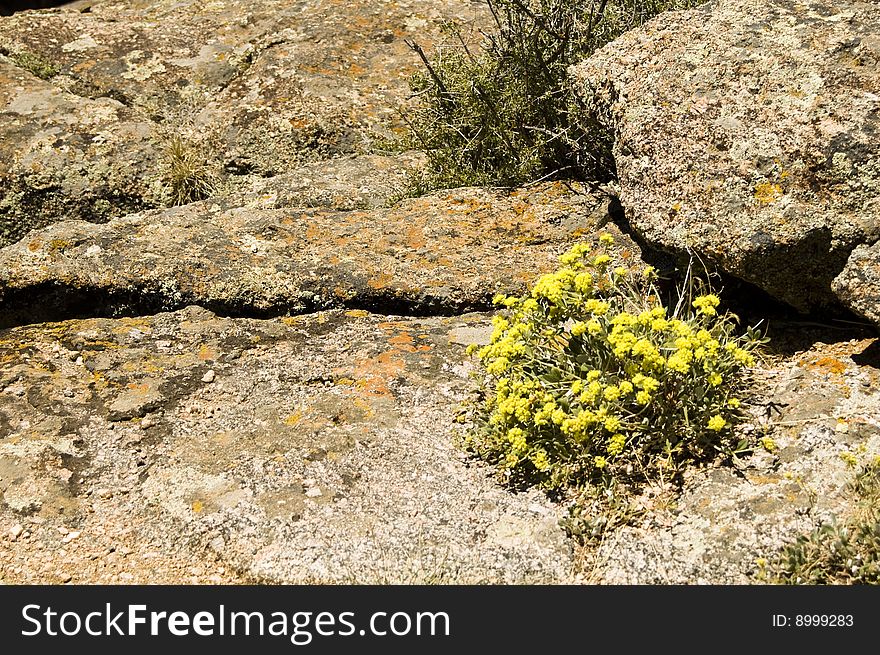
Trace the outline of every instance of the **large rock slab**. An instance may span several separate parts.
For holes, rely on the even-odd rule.
[[[488,306],[493,293],[522,292],[539,274],[556,268],[558,255],[578,239],[589,238],[606,213],[605,204],[586,194],[574,193],[564,185],[551,183],[509,193],[466,188],[404,201],[393,207],[359,211],[340,211],[320,206],[309,209],[273,209],[260,206],[260,196],[253,198],[253,206],[227,206],[221,201],[206,201],[172,209],[134,214],[100,225],[80,221],[58,223],[0,251],[0,327],[70,317],[148,313],[197,304],[225,314],[259,316],[301,313],[331,307],[366,308],[401,314],[452,313]],[[632,242],[619,238],[621,251],[629,245],[630,257],[639,251]],[[270,193],[265,203],[275,203]]]
[[[615,134],[614,154],[620,185],[620,199],[631,227],[654,246],[683,255],[691,252],[805,312],[836,303],[831,284],[855,246],[880,239],[880,14],[875,3],[858,1],[718,0],[687,11],[664,14],[601,49],[587,61],[572,68],[572,78],[580,95]]]
[[[853,503],[846,486],[856,472],[850,462],[869,461],[880,452],[880,387],[876,338],[820,344],[765,364],[756,376],[756,391],[767,404],[745,428],[775,439],[774,453],[760,451],[731,465],[688,470],[682,490],[648,484],[642,519],[606,535],[597,549],[578,553],[558,525],[568,512],[538,492],[515,493],[495,483],[490,469],[465,457],[454,446],[459,402],[469,395],[473,362],[463,355],[466,344],[485,342],[493,329],[486,314],[416,318],[373,315],[361,310],[339,310],[279,319],[222,318],[198,307],[148,317],[75,320],[14,328],[0,332],[0,581],[11,583],[327,582],[332,583],[557,583],[583,580],[611,584],[747,584],[756,582],[760,558],[772,558],[782,544],[846,513]]]
[[[453,444],[458,403],[468,394],[470,366],[463,353],[468,342],[487,340],[492,328],[486,315],[417,319],[338,311],[285,319],[224,319],[196,307],[150,317],[70,321],[4,330],[0,337],[0,579],[5,582],[156,582],[217,581],[376,583],[558,583],[572,580],[572,552],[558,523],[560,510],[539,493],[513,493],[497,485],[485,467],[467,461]]]
[[[129,0],[89,3],[85,12],[72,8],[25,12],[0,20],[0,245],[19,239],[27,229],[54,221],[79,218],[96,222],[143,207],[177,202],[168,189],[176,174],[174,152],[182,153],[204,176],[215,194],[250,186],[252,181],[292,172],[304,163],[370,150],[376,138],[385,139],[402,125],[397,108],[408,93],[407,77],[422,64],[404,41],[416,37],[425,47],[441,39],[441,25],[448,20],[464,22],[487,15],[483,6],[449,1],[421,0],[388,3],[381,0],[299,2],[291,0],[189,2]]]
[[[833,281],[832,288],[844,304],[855,312],[870,320],[876,325],[880,326],[880,241],[871,246],[861,245],[852,252],[843,270]]]

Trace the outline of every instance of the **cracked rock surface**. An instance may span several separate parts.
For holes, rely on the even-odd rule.
[[[486,17],[485,5],[441,0],[301,0],[132,1],[76,3],[55,9],[17,13],[0,21],[0,246],[15,241],[30,229],[70,217],[100,223],[141,208],[166,205],[173,202],[174,144],[181,145],[217,194],[263,187],[264,179],[290,173],[305,163],[366,152],[376,139],[384,139],[402,128],[397,109],[408,93],[407,79],[419,63],[404,41],[415,37],[425,48],[440,40],[443,21],[482,22]]]
[[[490,467],[467,457],[455,438],[470,426],[460,404],[474,395],[475,362],[464,349],[491,336],[490,299],[496,293],[521,293],[574,243],[613,233],[615,262],[639,267],[640,247],[615,225],[608,200],[575,183],[547,182],[513,190],[456,189],[405,200],[409,172],[424,165],[424,154],[370,147],[401,130],[395,107],[407,97],[406,77],[419,63],[403,40],[436,43],[444,20],[485,21],[485,4],[438,0],[80,1],[65,7],[0,18],[0,583],[318,583],[667,584],[754,582],[755,561],[823,522],[847,515],[852,464],[880,454],[880,361],[876,331],[770,320],[773,350],[754,373],[757,402],[742,436],[771,436],[777,447],[688,471],[680,488],[647,485],[638,517],[586,548],[568,536],[566,502],[502,485]],[[604,49],[574,73],[577,81],[599,83],[615,126],[623,206],[634,234],[674,253],[691,247],[798,308],[839,301],[876,323],[876,140],[869,139],[876,119],[876,13],[867,5],[719,0],[700,9],[666,15]],[[202,178],[204,193],[172,208],[174,174],[189,165]],[[727,149],[706,147],[706,133],[730,137]]]
[[[174,574],[171,554],[178,553],[182,577],[252,580],[263,582],[419,583],[438,582],[557,583],[572,580],[572,555],[551,503],[539,493],[513,494],[499,487],[484,467],[469,465],[451,441],[457,407],[467,390],[469,368],[460,353],[473,336],[486,337],[491,328],[484,314],[419,319],[337,311],[284,319],[226,319],[194,307],[142,318],[76,320],[3,331],[0,341],[0,415],[4,432],[0,442],[0,529],[23,521],[31,537],[1,542],[0,555],[6,582],[58,581],[74,569],[74,582],[156,582]],[[103,553],[124,549],[130,554],[106,565]],[[67,554],[64,563],[51,558],[62,543]],[[76,531],[79,538],[65,542],[65,535]]]

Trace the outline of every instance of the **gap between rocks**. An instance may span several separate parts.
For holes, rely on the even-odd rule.
[[[6,295],[3,312],[0,316],[0,330],[24,325],[90,318],[131,318],[178,310],[190,306],[197,306],[208,310],[220,317],[262,319],[307,315],[330,310],[360,310],[379,315],[420,318],[456,316],[470,312],[488,311],[492,308],[491,294],[487,294],[482,301],[444,302],[436,298],[398,298],[379,295],[371,297],[358,297],[339,303],[333,303],[307,298],[292,298],[267,308],[258,308],[245,303],[237,304],[222,300],[214,301],[173,293],[166,294],[156,290],[138,290],[116,291],[96,287],[72,288],[52,281],[23,290],[12,291]]]
[[[807,313],[800,312],[787,303],[776,298],[758,286],[735,276],[716,267],[711,273],[724,307],[742,319],[743,325],[754,325],[759,322],[769,328],[775,325],[801,325],[838,332],[837,340],[854,335],[863,337],[876,331],[870,323],[842,305],[837,304]],[[684,280],[684,271],[691,254],[684,252],[675,252],[664,250],[648,242],[627,220],[625,210],[618,197],[612,196],[609,200],[609,220],[640,247],[642,260],[656,268],[665,282],[661,290],[671,297]],[[829,279],[836,277],[847,263],[844,257],[840,267]],[[696,267],[700,265],[700,260],[694,258]]]

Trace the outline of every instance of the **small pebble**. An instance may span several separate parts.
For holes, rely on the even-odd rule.
[[[15,540],[20,536],[21,536],[24,531],[23,527],[19,524],[17,524],[11,528],[10,533],[13,540]]]
[[[313,498],[322,496],[322,492],[320,488],[316,487],[313,487],[304,492],[307,497]]]
[[[67,534],[62,538],[63,543],[69,543],[80,536],[81,531],[72,531]]]
[[[213,369],[209,369],[202,377],[202,382],[209,383],[213,382],[215,378],[215,373]]]

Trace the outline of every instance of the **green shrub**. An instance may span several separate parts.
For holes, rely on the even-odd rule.
[[[808,535],[802,535],[784,547],[771,563],[761,559],[759,579],[779,584],[880,584],[880,457],[861,469],[851,487],[858,499],[854,513],[841,523],[824,523]]]
[[[694,6],[696,0],[487,0],[494,19],[494,30],[483,34],[482,43],[470,48],[459,27],[448,27],[458,45],[438,48],[432,60],[416,43],[410,44],[424,62],[424,70],[411,79],[411,89],[420,101],[408,117],[414,145],[428,152],[429,168],[415,185],[421,190],[469,185],[509,186],[545,178],[608,179],[612,174],[611,137],[579,110],[570,91],[567,69],[616,37],[665,10]]]
[[[713,294],[685,294],[671,313],[660,303],[650,266],[640,272],[624,267],[612,267],[607,249],[613,242],[611,235],[602,235],[597,250],[581,243],[560,258],[562,268],[541,277],[525,297],[496,297],[496,302],[507,308],[493,318],[495,328],[489,344],[475,351],[486,369],[482,397],[474,410],[475,428],[465,438],[465,446],[498,466],[510,481],[537,482],[552,490],[589,481],[633,478],[677,466],[688,460],[731,452],[732,427],[740,420],[746,384],[743,373],[755,363],[753,352],[762,341],[752,329],[737,337],[733,316],[718,314],[719,298]]]

